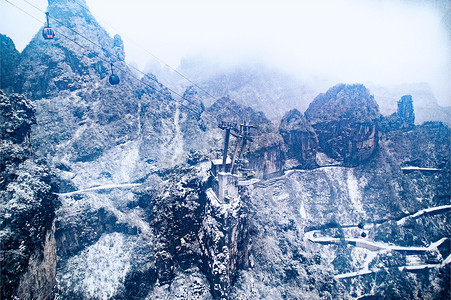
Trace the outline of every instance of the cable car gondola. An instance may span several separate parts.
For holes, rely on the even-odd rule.
[[[46,12],[47,22],[46,26],[43,29],[42,34],[44,38],[44,39],[49,40],[49,39],[53,39],[55,35],[55,33],[52,27],[50,27],[49,22],[49,14],[50,13]]]
[[[119,84],[120,80],[118,75],[114,74],[113,67],[113,63],[111,63],[111,75],[109,77],[109,82],[111,85],[115,85]]]

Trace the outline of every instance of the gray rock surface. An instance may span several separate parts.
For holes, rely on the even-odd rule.
[[[39,32],[19,56],[15,83],[6,88],[22,92],[33,100],[33,105],[22,96],[1,94],[1,202],[2,206],[1,237],[10,248],[2,248],[7,264],[2,264],[2,274],[10,284],[1,288],[6,298],[12,296],[44,298],[57,281],[56,295],[63,299],[347,299],[363,297],[387,299],[449,298],[449,263],[445,263],[451,251],[445,242],[438,247],[413,255],[407,251],[376,251],[358,246],[359,238],[371,243],[427,248],[450,234],[449,209],[449,127],[433,122],[415,126],[413,108],[409,97],[402,98],[393,127],[380,113],[375,99],[364,85],[337,85],[315,98],[303,116],[299,110],[289,110],[279,124],[272,122],[256,107],[243,106],[243,100],[282,109],[282,103],[267,101],[279,79],[269,82],[267,91],[258,90],[269,74],[251,76],[247,73],[218,75],[212,85],[237,92],[205,103],[205,98],[196,87],[188,87],[179,98],[150,74],[137,81],[124,62],[125,49],[119,36],[110,37],[79,0],[53,0],[49,7],[50,14],[68,27],[52,20],[57,35],[53,41],[43,41]],[[242,153],[259,180],[238,187],[240,197],[222,202],[212,195],[213,179],[210,169],[210,158],[223,147],[224,132],[217,125],[224,120],[240,126],[244,121],[256,127],[249,132],[252,139]],[[108,84],[110,61],[122,80],[116,87]],[[432,268],[414,273],[401,268],[433,264]],[[50,169],[31,160],[30,153],[46,162]],[[74,29],[102,47],[91,43],[68,28]],[[230,145],[234,150],[238,140],[232,136]],[[352,275],[361,270],[373,275]],[[25,229],[14,235],[15,228]],[[440,207],[430,213],[424,210]]]
[[[318,138],[313,128],[302,114],[298,110],[294,109],[286,113],[282,119],[279,128],[279,132],[281,135],[287,148],[287,159],[297,159],[300,168],[310,168],[316,166],[316,154],[318,147]]]
[[[331,88],[327,92],[316,97],[305,112],[306,118],[312,125],[318,135],[319,145],[324,153],[348,166],[355,166],[368,159],[373,155],[378,146],[378,128],[375,121],[380,117],[377,104],[374,98],[364,86],[359,84],[351,85],[342,84]]]

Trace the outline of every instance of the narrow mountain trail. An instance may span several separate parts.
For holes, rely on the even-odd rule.
[[[426,171],[433,172],[440,171],[443,169],[435,168],[418,167],[411,166],[407,166],[409,167],[402,167],[401,170],[404,171],[416,171],[414,170],[422,171]]]
[[[451,205],[444,205],[442,206],[434,207],[421,210],[415,213],[402,218],[401,219],[397,221],[397,225],[401,225],[400,226],[404,225],[407,220],[417,218],[424,215],[428,214],[437,213],[441,213],[451,209]]]
[[[56,195],[61,196],[70,196],[72,195],[85,193],[95,191],[112,189],[119,188],[124,189],[136,187],[142,185],[138,183],[124,183],[122,184],[110,184],[98,186],[86,189],[79,190],[65,193],[56,193]]]

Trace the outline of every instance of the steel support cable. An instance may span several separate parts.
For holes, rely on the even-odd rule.
[[[109,54],[114,57],[114,54],[110,51],[102,46],[91,40],[82,34],[71,28],[66,25],[54,17],[50,15],[50,19],[52,19],[62,26],[63,26],[72,31],[76,34],[87,40],[89,42],[100,48]],[[176,72],[184,78],[194,85],[213,99],[215,98],[207,92],[192,81],[185,77],[185,76],[174,69],[145,49],[143,48],[144,50],[167,66],[172,70]],[[151,80],[156,81],[158,81],[150,77],[146,74],[137,68],[129,64],[124,61],[126,65],[140,73],[144,76],[148,76]],[[43,13],[45,13],[45,12],[33,4],[26,0],[22,0],[39,11]],[[165,87],[169,90],[180,97],[182,98],[184,97],[172,89],[168,87]],[[79,3],[80,7],[81,7],[87,10],[87,8],[86,8],[80,4]]]
[[[167,97],[167,94],[153,86],[148,83],[144,82],[139,78],[133,74],[126,70],[118,66],[115,66],[115,69],[122,71],[124,73],[128,74],[129,77],[134,79],[139,83],[144,85],[148,87],[157,93],[164,97]],[[80,47],[86,50],[90,50],[85,47],[79,43],[77,41],[73,40],[66,35],[59,31],[54,31],[65,38],[70,41],[74,43]],[[193,112],[196,114],[200,114],[201,112],[194,109],[178,101],[171,97],[173,102],[180,105]],[[108,64],[111,62],[107,59],[100,56],[98,56],[98,58]],[[181,97],[180,98],[188,101],[185,97]],[[152,79],[152,78],[147,75],[146,76],[146,77]],[[89,57],[83,54],[82,55],[84,56],[89,58]],[[157,80],[155,84],[158,84]],[[171,98],[167,100],[171,101]],[[166,88],[169,90],[167,87]]]
[[[115,67],[119,70],[127,74],[132,78],[145,85],[149,87],[156,92],[163,96],[167,96],[161,91],[152,86],[148,83],[144,82],[129,71],[116,66]],[[8,0],[5,1],[39,22],[39,23],[44,24],[42,21],[18,6]],[[66,39],[74,43],[80,47],[86,50],[93,51],[87,48],[76,41],[71,39],[60,31],[55,30],[58,34],[62,36]],[[174,99],[171,100],[180,105],[197,114],[202,113]],[[66,28],[70,29],[87,40],[109,53],[112,54],[111,52],[101,46],[97,45],[96,43],[91,41],[87,38],[78,33],[74,30],[62,24]],[[159,84],[159,82],[146,74],[137,69],[133,67],[131,67],[138,71],[146,77]],[[181,98],[189,102],[189,100],[184,97],[171,89],[167,87],[164,87],[168,90],[177,95]],[[99,59],[107,63],[110,63],[110,60],[98,56]],[[129,67],[131,66],[125,62],[123,63]],[[87,55],[80,54],[90,59]]]
[[[177,70],[148,50],[142,46],[137,42],[126,35],[115,27],[100,19],[98,20],[100,20],[106,25],[110,27],[120,33],[122,37],[125,37],[134,44],[143,50],[161,63],[180,76],[192,84],[212,99],[216,98],[210,94],[210,93],[183,74]],[[77,4],[86,11],[90,13],[91,13],[89,9],[80,3],[76,2],[76,4]]]
[[[91,40],[82,34],[71,28],[55,18],[51,16],[49,17],[52,19],[62,26],[70,30],[76,34],[80,36],[92,44],[98,47],[109,54],[110,55],[114,57],[114,54],[109,50]],[[160,84],[157,80],[151,77],[135,67],[123,61],[124,64],[138,72],[144,76],[155,82]],[[170,88],[168,87],[164,87],[173,93],[174,94],[187,101],[189,101],[189,100],[185,98],[177,92]],[[43,13],[46,13],[40,9],[29,2],[25,0],[22,0],[32,6],[36,9]],[[124,70],[117,67],[117,69],[118,69],[124,72],[128,72]],[[87,49],[81,45],[77,43],[82,48]],[[75,43],[76,43],[74,40],[68,39]],[[10,3],[12,3],[7,0],[4,0]],[[179,104],[183,105],[183,104],[179,102]],[[64,37],[68,38],[67,36]],[[134,77],[133,75],[131,74]]]

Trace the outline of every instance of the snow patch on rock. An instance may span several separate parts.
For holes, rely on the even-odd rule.
[[[175,299],[179,300],[186,299],[191,299],[208,300],[213,299],[210,293],[210,288],[209,283],[206,277],[202,274],[195,267],[193,270],[189,270],[185,273],[178,273],[173,280],[171,284],[167,284],[159,286],[158,285],[150,292],[145,300],[168,299]]]
[[[354,209],[358,212],[362,214],[362,216],[365,216],[365,212],[362,205],[361,201],[362,197],[359,188],[359,183],[355,176],[354,177],[353,169],[348,169],[347,174],[347,181],[349,197],[353,205]]]
[[[92,299],[108,299],[115,295],[119,289],[123,286],[124,279],[130,267],[130,260],[133,249],[130,239],[119,233],[112,233],[101,237],[98,242],[82,251],[79,255],[73,256],[66,263],[64,272],[59,272],[59,276],[58,280],[63,287],[82,294],[87,298]]]

